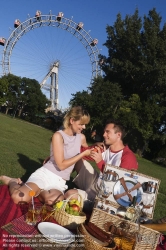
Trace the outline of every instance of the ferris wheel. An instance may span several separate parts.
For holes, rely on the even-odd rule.
[[[43,92],[48,98],[48,94],[51,102],[50,110],[60,109],[59,103],[65,108],[72,97],[72,95],[79,91],[87,90],[94,78],[101,74],[100,64],[98,56],[99,55],[99,51],[97,47],[98,39],[93,39],[90,35],[90,31],[87,32],[83,27],[85,25],[81,22],[75,23],[72,18],[65,18],[63,13],[59,11],[58,15],[53,15],[51,12],[44,16],[40,11],[36,11],[35,17],[28,16],[27,21],[21,22],[18,18],[14,22],[14,27],[8,39],[0,38],[0,44],[4,46],[2,57],[2,71],[4,76],[10,73],[21,77],[25,77],[35,79],[39,82]],[[83,46],[86,49],[82,49]]]

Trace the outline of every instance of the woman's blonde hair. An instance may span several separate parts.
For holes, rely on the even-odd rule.
[[[76,121],[80,120],[81,122],[81,124],[88,124],[90,120],[90,116],[88,112],[80,106],[75,106],[77,107],[72,107],[67,113],[64,117],[63,123],[63,127],[66,128],[70,127],[70,120],[71,118]]]

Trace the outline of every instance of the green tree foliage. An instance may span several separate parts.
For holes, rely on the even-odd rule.
[[[91,95],[87,92],[89,91],[83,91],[81,92],[77,92],[76,94],[72,94],[73,98],[70,100],[69,104],[73,106],[77,106],[81,105],[85,107],[89,107],[90,105],[91,99]]]
[[[166,52],[165,50],[166,42],[165,38],[166,34],[166,25],[164,24],[163,28],[160,32],[161,18],[155,10],[149,11],[148,17],[144,16],[144,21],[142,24],[141,18],[138,17],[138,10],[135,11],[134,15],[125,17],[123,21],[120,14],[118,14],[117,19],[113,26],[107,26],[106,30],[108,35],[108,39],[104,45],[108,48],[109,55],[103,68],[107,79],[117,82],[121,85],[123,93],[126,98],[131,96],[130,95],[136,92],[141,98],[141,100],[146,100],[156,93],[157,88],[158,93],[162,93],[162,89],[165,85],[164,81],[165,79],[165,73],[166,65],[165,67]]]
[[[45,95],[41,91],[39,83],[34,79],[22,78],[21,89],[22,87],[22,94],[24,97],[23,101],[24,103],[24,108],[23,110],[25,115],[26,113],[25,119],[31,122],[34,122],[37,123],[38,115],[44,114],[44,112],[49,102]],[[36,122],[35,121],[36,119]]]
[[[6,95],[8,88],[8,83],[6,79],[0,79],[0,106],[5,104],[6,102]]]
[[[95,127],[98,131],[98,134],[102,135],[103,131],[103,124],[110,116],[114,117],[120,104],[122,97],[121,89],[120,88],[118,84],[109,82],[110,81],[104,81],[104,79],[100,77],[99,77],[94,80],[93,84],[89,87],[89,91],[78,92],[75,94],[73,94],[73,98],[71,99],[70,104],[71,106],[80,105],[84,106],[87,109],[91,116],[90,126],[91,130]]]
[[[97,79],[95,79],[93,85],[89,88],[91,92],[91,105],[90,110],[92,117],[92,121],[95,125],[96,128],[101,128],[103,127],[103,123],[111,116],[111,117],[115,117],[117,110],[118,109],[122,99],[122,95],[121,90],[118,84],[117,83],[113,83],[109,81],[105,81],[101,78],[100,77]]]
[[[138,10],[131,16],[127,15],[123,21],[120,14],[117,15],[117,19],[113,26],[107,26],[106,30],[108,35],[105,45],[108,49],[109,56],[105,60],[106,64],[102,67],[105,74],[105,79],[109,80],[112,79],[121,86],[124,98],[124,102],[118,113],[120,118],[124,117],[124,124],[127,119],[130,130],[135,131],[139,134],[137,148],[141,152],[148,149],[149,141],[158,139],[163,140],[165,131],[166,113],[166,63],[166,25],[165,23],[161,29],[161,17],[154,9],[149,12],[148,16],[144,16],[143,21],[138,14]],[[138,95],[140,102],[135,110],[135,105],[132,105],[131,99],[133,95]],[[134,125],[130,124],[129,117]],[[142,139],[140,144],[140,138]]]
[[[126,15],[124,19],[119,13],[115,22],[112,26],[107,25],[106,29],[107,35],[107,39],[104,45],[108,50],[108,57],[102,55],[98,58],[104,62],[101,67],[104,74],[102,79],[95,79],[89,90],[89,101],[88,107],[91,114],[92,120],[95,126],[103,124],[108,116],[119,119],[127,126],[127,133],[126,138],[135,152],[144,153],[148,152],[150,144],[155,140],[160,141],[162,145],[166,143],[166,24],[162,24],[162,17],[157,13],[155,9],[150,10],[147,16],[140,18],[138,9],[136,9],[133,15]],[[81,93],[79,93],[79,101],[81,106]],[[74,98],[71,103],[74,103]],[[75,98],[78,97],[76,93]]]
[[[19,98],[21,94],[20,86],[21,82],[21,78],[11,74],[4,76],[1,78],[1,81],[5,81],[6,83],[7,88],[5,94],[4,92],[4,96],[6,100],[6,114],[8,114],[8,111],[11,110],[14,112],[18,104]]]
[[[4,83],[3,84],[0,89],[0,92],[2,88],[2,90],[4,95],[6,106],[6,115],[11,108],[12,112],[12,116],[19,116],[29,121],[34,123],[38,123],[37,119],[39,114],[44,114],[46,108],[49,103],[48,99],[46,97],[42,92],[39,84],[36,80],[32,79],[18,77],[14,75],[10,74],[6,76],[4,76],[0,79],[0,83]]]

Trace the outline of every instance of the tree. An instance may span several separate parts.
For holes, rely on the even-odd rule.
[[[133,15],[127,15],[123,21],[120,14],[117,15],[117,19],[113,26],[107,26],[107,40],[104,45],[108,48],[108,58],[101,55],[100,57],[104,59],[104,65],[102,65],[105,80],[110,80],[114,83],[118,83],[121,87],[124,99],[122,105],[117,114],[123,122],[128,121],[128,124],[132,131],[135,131],[137,135],[137,149],[140,153],[148,149],[149,141],[159,139],[163,141],[163,136],[165,139],[166,121],[166,25],[165,23],[161,29],[161,16],[157,13],[155,9],[149,11],[148,16],[144,16],[143,21],[138,14],[138,8]],[[139,107],[135,108],[131,103],[132,96],[137,96],[140,100]],[[134,125],[132,125],[129,119],[129,116]]]
[[[114,83],[114,84],[108,81],[105,81],[101,78],[103,77],[99,77],[95,79],[92,85],[87,89],[89,89],[88,91],[78,92],[75,94],[73,94],[73,98],[70,101],[70,105],[74,106],[76,105],[80,105],[86,107],[91,116],[90,125],[91,130],[95,127],[100,135],[102,135],[103,131],[103,124],[110,116],[114,117],[120,104],[122,97],[121,89],[120,89],[119,85]]]
[[[125,125],[127,129],[126,138],[133,150],[141,155],[146,154],[151,147],[149,148],[153,141],[159,141],[163,144],[166,144],[166,24],[161,25],[162,18],[154,9],[150,10],[147,16],[139,17],[138,9],[136,9],[133,15],[126,15],[123,21],[120,12],[113,26],[107,25],[106,29],[107,35],[107,39],[104,45],[108,50],[108,57],[100,54],[99,61],[102,62],[101,67],[104,74],[102,79],[96,78],[89,89],[88,102],[86,104],[91,115],[91,121],[96,125],[102,126],[108,116],[116,118],[122,121]],[[79,102],[79,106],[86,102],[84,99],[86,93],[79,93],[79,99],[77,94],[73,97],[71,104],[75,103],[75,97]]]
[[[6,110],[6,114],[8,114],[8,111],[12,109],[13,115],[16,110],[21,93],[20,87],[21,79],[21,78],[11,74],[6,75],[8,76],[3,76],[1,79],[1,81],[5,81],[6,83],[7,88],[5,94],[4,92]]]
[[[38,119],[37,115],[41,114],[45,114],[45,110],[47,106],[48,104],[49,106],[49,101],[46,97],[41,91],[39,83],[35,80],[33,79],[23,78],[10,74],[6,75],[8,76],[3,76],[0,81],[3,85],[1,85],[0,92],[2,88],[2,90],[5,97],[6,111],[6,115],[11,108],[13,117],[18,116],[20,116],[25,119],[31,122],[38,123]],[[6,86],[3,89],[2,86]]]
[[[152,95],[156,93],[156,90],[161,93],[166,84],[161,80],[166,78],[165,73],[166,67],[165,65],[166,53],[165,49],[166,45],[166,24],[164,24],[163,28],[160,32],[161,21],[161,17],[156,13],[155,9],[149,12],[148,17],[144,16],[144,23],[138,15],[138,10],[131,16],[127,15],[123,21],[120,14],[117,15],[117,19],[113,26],[107,26],[106,30],[108,39],[104,45],[108,48],[109,57],[105,59],[106,63],[103,68],[105,74],[105,78],[119,83],[122,88],[124,96],[129,97],[131,94],[136,93],[140,95],[141,99],[147,100]]]
[[[6,95],[8,88],[8,83],[6,79],[2,78],[0,80],[0,106],[5,104],[6,100]]]
[[[22,100],[24,104],[24,106],[22,111],[25,115],[26,113],[25,119],[31,122],[35,122],[36,124],[38,117],[37,119],[37,115],[42,114],[44,114],[46,108],[49,103],[49,101],[46,97],[41,91],[39,83],[34,79],[22,78],[21,86],[23,99]]]
[[[91,120],[95,127],[96,128],[98,129],[98,133],[102,134],[103,123],[110,117],[115,117],[118,109],[122,100],[122,95],[120,86],[116,83],[113,83],[109,81],[105,81],[100,77],[96,79],[95,79],[92,85],[89,89],[91,94],[91,106],[89,109],[92,117]]]
[[[78,106],[80,105],[85,107],[89,107],[90,105],[91,99],[91,95],[87,92],[89,91],[85,91],[85,90],[81,92],[79,91],[80,92],[76,92],[76,94],[72,94],[73,97],[72,98],[69,103],[69,105],[74,106]]]

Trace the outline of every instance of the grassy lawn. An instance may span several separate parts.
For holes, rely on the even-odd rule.
[[[1,159],[0,166],[0,175],[7,175],[13,177],[21,177],[24,182],[29,176],[29,175],[42,165],[43,159],[49,155],[50,139],[53,133],[52,131],[46,129],[23,121],[18,119],[13,119],[13,118],[0,113],[0,129],[1,133],[0,138],[0,155]],[[142,158],[138,159],[139,164],[139,168],[138,172],[157,178],[161,180],[154,216],[155,219],[160,218],[163,216],[166,216],[165,210],[166,204],[166,169],[147,160]],[[93,165],[95,168],[95,163]]]
[[[16,119],[0,114],[0,129],[1,133],[0,140],[0,152],[1,158],[0,169],[0,173],[3,174],[8,175],[12,177],[23,177],[23,180],[26,180],[29,175],[34,171],[41,166],[44,158],[49,155],[50,139],[52,135],[51,131],[35,125]]]
[[[158,193],[156,205],[154,214],[154,218],[160,218],[166,216],[165,207],[166,209],[166,168],[159,165],[153,163],[145,159],[141,158],[138,159],[139,167],[138,172],[151,176],[160,180],[161,181],[160,184],[159,193]]]

